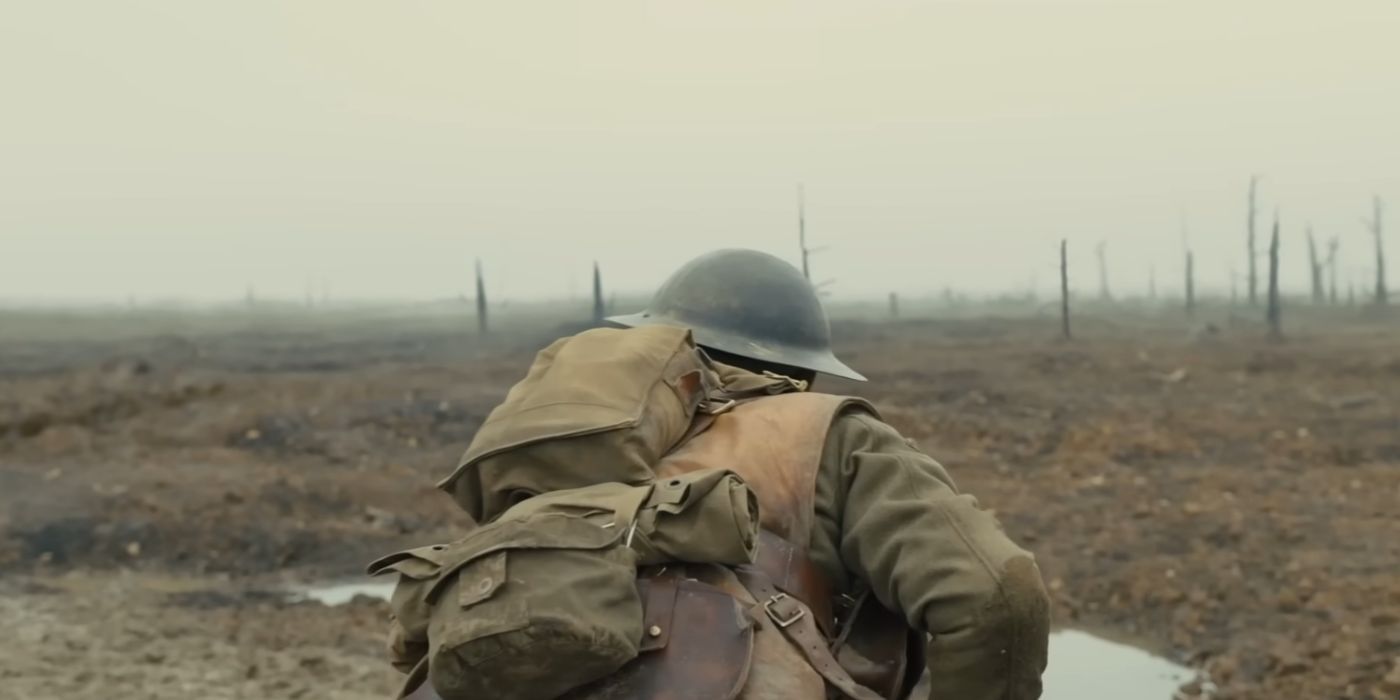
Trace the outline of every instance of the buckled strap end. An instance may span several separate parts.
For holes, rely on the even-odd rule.
[[[778,590],[763,572],[755,568],[743,567],[736,570],[742,583],[757,600],[763,600],[764,612],[780,631],[799,651],[815,671],[823,677],[830,686],[838,690],[846,697],[855,700],[885,700],[879,694],[855,681],[833,656],[826,639],[802,603]],[[798,612],[793,612],[794,605]]]
[[[764,611],[772,621],[781,628],[786,628],[797,622],[806,615],[806,611],[800,602],[784,593],[779,593],[770,597],[763,604]]]

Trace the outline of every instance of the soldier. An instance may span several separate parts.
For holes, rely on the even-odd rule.
[[[829,324],[813,289],[795,267],[753,250],[723,250],[700,257],[673,274],[642,313],[609,319],[616,325],[652,329],[585,333],[551,345],[477,434],[458,469],[440,484],[483,527],[455,545],[435,545],[392,555],[370,567],[402,573],[389,649],[396,666],[408,673],[409,699],[435,698],[440,689],[453,698],[498,697],[581,700],[652,700],[666,698],[733,700],[820,700],[835,694],[856,700],[905,700],[923,675],[933,700],[1033,700],[1040,696],[1048,639],[1048,603],[1034,558],[1009,540],[991,515],[958,490],[943,467],[898,434],[864,400],[809,391],[817,373],[864,380],[831,353]],[[638,581],[608,594],[583,554],[534,571],[506,547],[559,552],[558,519],[538,532],[494,520],[576,489],[621,488],[674,511],[686,500],[684,483],[721,473],[742,478],[748,517],[743,549],[753,557],[718,560],[669,557],[637,570]],[[606,594],[570,613],[552,612],[533,630],[531,592],[557,588],[571,576]],[[673,416],[644,429],[607,401],[638,389],[661,396],[650,417]],[[723,509],[677,540],[734,539],[737,517]],[[599,541],[613,548],[621,538],[579,516],[569,531],[603,533]],[[662,340],[661,369],[642,344]],[[644,459],[616,445],[648,446]],[[645,639],[632,640],[632,625],[639,624]],[[542,601],[546,609],[571,594]]]
[[[862,401],[807,391],[749,401],[719,418],[711,428],[662,461],[658,474],[721,465],[739,472],[759,496],[764,526],[794,546],[789,558],[810,562],[841,601],[867,591],[921,642],[928,641],[924,659],[930,698],[953,700],[1032,700],[1039,697],[1046,662],[1049,623],[1047,597],[1032,555],[1016,546],[972,496],[960,492],[945,469],[878,418],[874,408]],[[771,372],[810,383],[818,373],[865,381],[831,353],[829,323],[812,287],[796,268],[770,255],[747,250],[721,250],[690,261],[664,283],[645,312],[608,319],[624,327],[661,324],[685,327],[715,361],[757,373]],[[882,659],[877,637],[889,638],[890,619],[875,615],[837,639],[804,639],[791,618],[769,610],[770,614],[828,685],[856,698],[861,690],[846,688],[852,679],[886,697],[907,696],[920,668],[905,669],[902,640]],[[748,687],[742,697],[824,697],[809,690],[762,692]],[[748,685],[766,684],[760,655]],[[830,609],[832,601],[804,600],[810,610]]]

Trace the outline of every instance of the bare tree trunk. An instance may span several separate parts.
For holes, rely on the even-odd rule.
[[[1185,254],[1185,309],[1188,315],[1193,315],[1195,310],[1194,258],[1193,253],[1188,249]]]
[[[594,261],[593,270],[593,320],[595,324],[601,324],[606,314],[606,307],[603,296],[603,292],[600,268],[596,260]]]
[[[1340,241],[1338,237],[1334,236],[1329,240],[1328,249],[1328,257],[1326,263],[1328,269],[1329,283],[1329,304],[1335,305],[1339,302],[1338,292],[1337,269],[1338,257],[1337,257]]]
[[[1267,316],[1271,338],[1277,340],[1282,338],[1281,323],[1281,314],[1278,283],[1279,261],[1279,221],[1276,213],[1269,251],[1269,278]]]
[[[1238,276],[1234,267],[1232,266],[1229,271],[1230,287],[1230,306],[1232,309],[1236,306],[1238,299]]]
[[[1106,260],[1106,242],[1100,241],[1096,247],[1096,252],[1098,261],[1100,288],[1100,298],[1104,301],[1110,301],[1112,297],[1110,292]]]
[[[802,270],[804,277],[818,292],[823,297],[827,293],[821,290],[835,282],[835,279],[828,279],[813,284],[810,267],[810,256],[826,249],[830,246],[809,247],[805,235],[805,191],[803,186],[799,184],[798,189],[798,215],[799,241]]]
[[[1155,271],[1155,266],[1149,266],[1149,299],[1155,301],[1157,298],[1157,289]]]
[[[1257,260],[1255,227],[1257,208],[1257,190],[1258,176],[1251,176],[1249,191],[1247,229],[1248,281],[1248,302],[1252,306],[1257,305]]]
[[[475,260],[476,286],[476,310],[477,314],[478,330],[481,335],[486,335],[488,332],[488,307],[482,267],[480,259]]]
[[[1069,290],[1067,256],[1067,239],[1062,239],[1060,250],[1060,269],[1061,287],[1062,335],[1065,340],[1072,339],[1070,320]]]
[[[1312,292],[1312,302],[1319,305],[1325,302],[1322,264],[1319,259],[1312,228],[1309,224],[1307,231],[1307,235]]]
[[[1383,244],[1383,220],[1382,201],[1378,195],[1374,199],[1374,214],[1369,226],[1374,238],[1376,275],[1374,300],[1377,305],[1386,305],[1388,301],[1388,290],[1386,278],[1386,265]]]
[[[799,184],[798,189],[798,201],[799,209],[798,214],[799,222],[799,242],[801,254],[802,271],[805,279],[810,282],[811,278],[809,264],[810,251],[806,243],[805,232],[805,194],[803,186]]]
[[[897,293],[891,292],[888,299],[890,317],[894,319],[899,318],[899,301]]]

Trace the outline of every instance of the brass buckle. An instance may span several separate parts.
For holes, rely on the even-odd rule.
[[[806,613],[805,609],[799,604],[796,604],[795,612],[786,617],[776,610],[776,606],[786,600],[791,599],[786,593],[778,593],[767,600],[763,605],[766,614],[781,628],[785,629],[798,621],[804,617]]]

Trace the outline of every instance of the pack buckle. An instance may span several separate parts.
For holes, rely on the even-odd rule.
[[[804,617],[806,612],[802,605],[784,593],[778,593],[767,600],[763,605],[765,611],[769,618],[781,628],[785,629]]]

